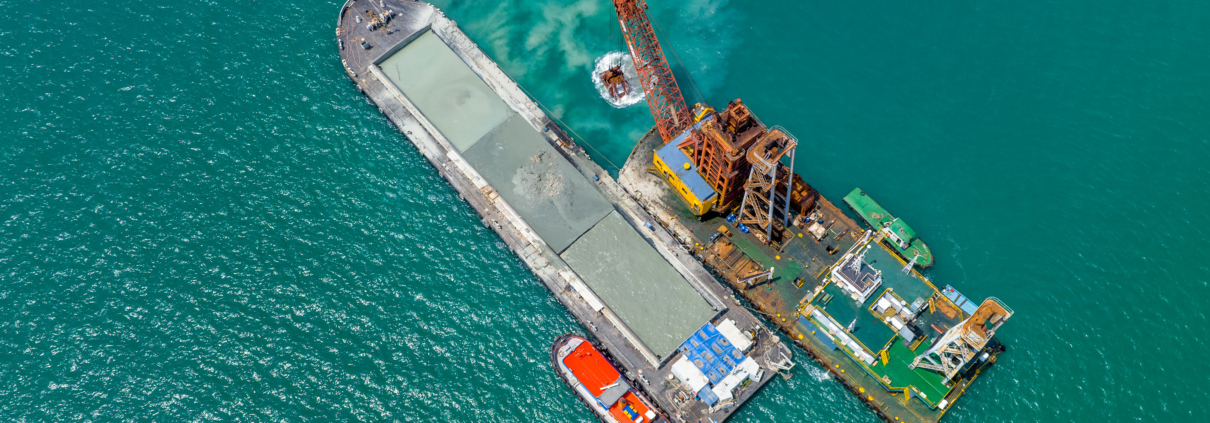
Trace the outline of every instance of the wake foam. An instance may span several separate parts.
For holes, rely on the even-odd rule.
[[[631,106],[645,99],[645,95],[630,55],[619,51],[613,51],[606,54],[596,59],[590,77],[601,98],[617,109]],[[631,87],[630,93],[617,100],[613,99],[609,94],[608,90],[599,78],[600,74],[617,64],[621,64],[622,71]]]

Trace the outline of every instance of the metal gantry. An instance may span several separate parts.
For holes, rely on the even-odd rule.
[[[970,317],[946,331],[929,349],[915,358],[909,368],[914,369],[918,367],[938,372],[945,376],[946,380],[952,380],[990,342],[996,331],[1014,312],[996,297],[988,297]]]
[[[775,242],[775,230],[780,234],[780,228],[788,228],[790,216],[789,208],[793,186],[792,170],[797,140],[783,128],[774,126],[747,151],[747,160],[751,167],[739,213],[739,221],[750,228],[759,228],[764,230],[766,243]],[[791,161],[789,167],[781,161],[788,155]]]

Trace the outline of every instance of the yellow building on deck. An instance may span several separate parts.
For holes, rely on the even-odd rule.
[[[677,147],[678,143],[674,141],[666,144],[654,153],[653,162],[661,177],[671,185],[693,214],[700,216],[711,210],[716,204],[719,197],[716,193],[699,173],[686,154]]]

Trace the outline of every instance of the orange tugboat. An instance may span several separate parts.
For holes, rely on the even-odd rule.
[[[613,364],[590,342],[582,337],[574,335],[564,335],[558,339],[552,347],[552,360],[560,376],[594,412],[603,422],[614,423],[628,422],[643,423],[649,422],[664,423],[669,421],[647,399],[627,382]]]

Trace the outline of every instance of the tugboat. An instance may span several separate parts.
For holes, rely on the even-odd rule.
[[[623,97],[630,93],[631,87],[621,68],[621,65],[616,65],[601,73],[600,78],[602,84],[606,86],[610,95],[614,101],[619,101]]]
[[[875,230],[884,232],[886,235],[882,240],[906,261],[922,268],[930,267],[933,263],[934,259],[930,249],[905,222],[891,215],[860,188],[856,188],[842,199],[868,224]]]
[[[632,422],[637,423],[668,423],[668,419],[653,406],[650,401],[628,383],[613,364],[588,340],[580,336],[568,334],[557,339],[551,349],[551,358],[560,377],[603,422],[610,423]]]

